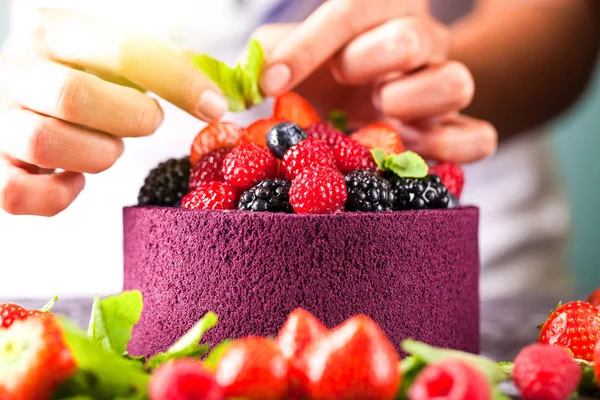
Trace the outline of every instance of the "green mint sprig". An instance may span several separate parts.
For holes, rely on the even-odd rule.
[[[424,159],[417,154],[411,151],[405,151],[401,153],[387,156],[385,151],[382,149],[372,149],[371,153],[378,167],[382,171],[390,171],[400,177],[409,178],[422,178],[428,175],[429,168]]]

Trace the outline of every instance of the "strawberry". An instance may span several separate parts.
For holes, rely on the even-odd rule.
[[[201,361],[194,359],[184,358],[170,361],[162,365],[152,374],[148,388],[150,400],[194,400],[198,399],[211,400],[225,400],[223,388],[217,383],[215,378],[210,371],[205,368]]]
[[[296,93],[292,92],[288,92],[278,97],[275,102],[274,107],[273,117],[280,120],[294,123],[303,128],[306,128],[314,123],[320,122],[320,117],[314,108],[303,97]]]
[[[255,144],[251,143],[249,144],[243,144],[233,149],[225,158],[223,162],[223,175],[226,182],[242,190],[247,189],[259,182],[263,180],[277,177],[278,173],[278,162],[274,155],[266,148]]]
[[[389,155],[401,153],[404,149],[403,143],[397,131],[391,126],[385,123],[375,123],[366,126],[351,134],[349,137],[358,142],[369,149],[374,149],[381,148]]]
[[[289,365],[278,346],[273,340],[252,336],[231,343],[222,354],[218,362],[215,373],[217,382],[224,388],[226,397],[243,398],[249,400],[273,400],[284,399],[288,391]]]
[[[557,347],[563,347],[568,349],[572,352],[574,357],[580,359],[591,362],[593,359],[593,354],[596,341],[600,334],[600,309],[586,302],[578,301],[574,301],[558,307],[549,317],[543,325],[540,331],[539,342],[545,344]]]
[[[203,157],[192,167],[190,175],[188,187],[189,187],[189,191],[192,191],[201,185],[210,182],[220,182],[224,181],[222,170],[223,161],[232,148],[225,148],[219,149],[210,152]]]
[[[329,124],[327,123],[316,123],[311,125],[306,129],[306,133],[308,137],[310,137],[321,140],[327,144],[333,150],[340,142],[346,138],[344,134]]]
[[[18,305],[10,303],[4,303],[0,305],[0,328],[7,328],[11,326],[14,322],[20,320],[24,320],[30,317],[39,316],[43,314],[44,312],[37,310],[28,310]]]
[[[305,169],[293,180],[289,193],[289,200],[295,213],[327,214],[342,211],[347,198],[346,184],[342,175],[337,170],[330,167],[322,166],[318,166]]]
[[[295,309],[288,317],[285,323],[279,332],[276,340],[285,358],[291,360],[299,358],[307,346],[316,340],[321,339],[328,331],[326,327],[313,315],[309,312],[303,309]]]
[[[283,177],[287,180],[292,180],[301,172],[308,167],[324,166],[336,168],[336,162],[333,154],[331,150],[325,143],[320,140],[312,138],[308,138],[293,146],[287,151],[283,157],[281,164],[281,172]]]
[[[190,156],[190,162],[194,165],[203,157],[210,152],[221,148],[237,146],[241,138],[245,134],[246,129],[232,122],[215,122],[208,125],[198,133],[192,144]]]
[[[338,168],[344,175],[359,170],[377,170],[377,165],[370,151],[363,145],[349,138],[345,138],[340,141],[334,149],[334,155]]]
[[[594,371],[596,379],[597,384],[600,388],[600,338],[596,343],[594,351]]]
[[[181,205],[184,208],[194,210],[230,210],[235,209],[237,194],[235,188],[224,182],[209,182],[199,186],[193,191],[183,197]]]
[[[75,371],[76,364],[63,336],[62,328],[57,318],[50,314],[45,314],[14,322],[9,328],[0,330],[0,400],[42,400],[50,398],[53,391]]]
[[[473,366],[464,361],[455,359],[447,359],[438,363],[430,365],[420,372],[416,379],[410,387],[408,396],[409,400],[492,400],[492,393],[490,385],[485,375]]]
[[[398,366],[399,358],[393,346],[374,321],[363,315],[357,315],[328,333],[325,337],[312,343],[305,351],[299,365],[302,374],[301,381],[304,395],[312,399],[377,399],[382,400],[394,398],[401,382],[400,372]]]
[[[240,144],[244,144],[253,143],[263,147],[267,147],[266,138],[267,134],[272,127],[278,123],[283,122],[283,121],[276,118],[266,118],[264,119],[260,119],[256,121],[247,127],[246,132],[242,136],[240,140]]]
[[[454,195],[456,199],[460,199],[460,198],[464,184],[464,174],[462,168],[458,165],[453,163],[446,162],[440,163],[433,167],[429,169],[429,174],[434,174],[438,175],[441,179],[443,184],[447,187],[448,191]]]
[[[589,303],[597,307],[600,307],[600,287],[590,294],[587,300]]]

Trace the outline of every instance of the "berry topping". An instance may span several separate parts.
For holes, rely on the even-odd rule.
[[[156,168],[152,169],[146,178],[143,186],[140,190],[138,197],[138,204],[143,205],[166,206],[174,206],[188,191],[188,184],[190,176],[191,165],[188,157],[178,159],[170,159],[159,164]]]
[[[349,174],[344,178],[347,186],[348,197],[344,208],[348,211],[378,212],[385,211],[391,211],[393,200],[391,193],[389,181],[381,177],[374,170],[358,170]]]
[[[191,163],[194,164],[198,162],[203,156],[212,151],[222,148],[236,146],[246,131],[243,127],[231,122],[215,122],[208,125],[198,133],[192,144],[190,158]]]
[[[273,117],[284,121],[292,122],[303,128],[310,126],[312,124],[320,121],[320,117],[314,108],[303,97],[296,93],[292,92],[288,92],[278,97],[275,102],[274,107],[274,112]]]
[[[226,397],[243,398],[249,400],[274,400],[285,399],[288,389],[289,365],[275,342],[269,339],[257,337],[248,337],[233,342],[226,348],[218,362],[215,372],[217,381],[225,390]]]
[[[334,155],[339,169],[344,175],[360,169],[371,169],[376,170],[377,166],[370,151],[366,147],[355,141],[349,138],[345,138],[337,144],[334,150]]]
[[[264,212],[262,211],[292,213],[293,211],[289,201],[289,190],[291,186],[291,182],[279,179],[272,180],[263,180],[251,188],[243,192],[238,203],[238,209],[243,210]]]
[[[288,122],[282,122],[273,126],[268,132],[266,138],[267,147],[277,158],[281,159],[289,149],[307,138],[306,132],[296,124]]]
[[[236,191],[234,187],[224,182],[210,182],[201,185],[187,195],[183,197],[181,204],[182,208],[197,210],[230,210],[235,209],[236,195]]]
[[[245,144],[252,143],[257,144],[263,147],[267,147],[267,143],[266,138],[269,131],[273,126],[282,121],[275,118],[267,118],[265,119],[260,119],[256,121],[247,127],[246,131],[243,135],[240,140],[240,144]]]
[[[306,130],[307,136],[313,138],[321,140],[327,144],[330,148],[334,149],[340,142],[346,138],[346,136],[334,127],[327,123],[317,123],[309,126]]]
[[[451,358],[427,367],[419,374],[409,390],[409,394],[408,398],[411,400],[432,400],[436,399],[459,400],[492,400],[492,392],[487,378],[478,369],[464,361]]]
[[[443,162],[429,169],[429,173],[438,175],[441,179],[442,183],[447,187],[448,191],[454,195],[456,199],[460,199],[460,198],[464,184],[464,174],[462,169],[459,165],[447,162]]]
[[[223,175],[226,182],[240,189],[246,189],[265,179],[275,178],[278,173],[278,166],[277,159],[265,148],[255,144],[244,144],[233,149],[226,157],[223,163]]]
[[[434,209],[443,208],[447,208],[450,200],[447,189],[441,182],[440,178],[436,175],[428,175],[423,178],[401,178],[389,173],[387,176],[391,185],[391,193],[393,204],[393,210],[397,211],[408,210]]]
[[[289,195],[291,205],[296,213],[311,213],[315,214],[332,213],[342,210],[347,199],[346,186],[343,176],[335,169],[327,166],[316,166],[316,167],[305,169],[293,180]]]
[[[276,340],[285,358],[291,360],[299,358],[307,347],[315,341],[325,336],[328,331],[326,327],[313,315],[309,312],[303,309],[297,309],[289,314],[285,323],[280,330]]]
[[[387,155],[401,153],[404,148],[402,141],[397,131],[389,125],[385,123],[375,123],[362,128],[348,136],[369,149],[375,149],[380,148],[384,150]]]
[[[394,398],[398,390],[401,378],[398,366],[399,358],[393,346],[375,322],[368,317],[360,315],[351,318],[322,338],[312,343],[305,351],[299,365],[302,372],[301,382],[304,393],[311,399],[335,399],[390,400]]]
[[[282,173],[285,179],[292,180],[301,172],[307,168],[321,165],[333,168],[336,168],[336,164],[335,159],[331,150],[325,143],[317,139],[309,138],[292,147],[284,156],[281,163],[281,167]]]
[[[15,321],[28,319],[28,318],[42,315],[45,312],[38,310],[29,310],[22,307],[18,305],[11,303],[4,303],[0,305],[0,328],[7,328],[11,326]]]
[[[6,329],[0,329],[0,399],[15,400],[41,400],[51,398],[53,391],[71,375],[76,370],[76,363],[64,339],[62,328],[57,318],[50,314],[45,314],[16,322]]]
[[[188,358],[184,358],[171,361],[162,365],[152,374],[148,388],[150,400],[193,400],[197,399],[212,400],[221,400],[225,399],[223,388],[217,383],[215,377],[203,365],[201,361]]]
[[[520,390],[524,400],[534,400],[538,399],[551,400],[563,400],[569,398],[578,386],[581,376],[581,369],[569,353],[565,350],[541,344],[534,344],[522,349],[515,360],[513,374],[514,382]]]
[[[600,337],[600,309],[586,302],[576,301],[559,306],[549,317],[543,325],[540,331],[539,342],[545,344],[557,347],[563,347],[569,349],[575,358],[591,362],[593,359],[594,348],[597,338]]]
[[[222,170],[223,162],[226,156],[231,150],[231,148],[223,148],[221,149],[215,150],[207,154],[198,161],[192,168],[189,180],[189,191],[192,191],[202,184],[215,181],[220,182],[224,181]]]

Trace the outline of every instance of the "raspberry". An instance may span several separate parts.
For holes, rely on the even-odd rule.
[[[306,169],[297,175],[292,184],[289,194],[290,202],[293,208],[296,213],[331,213],[342,210],[347,199],[346,186],[343,176],[335,169],[327,166],[317,166],[315,167]]]
[[[311,125],[306,129],[306,133],[308,137],[310,137],[321,140],[327,144],[330,148],[334,149],[341,141],[345,139],[345,135],[327,123],[316,123]]]
[[[246,189],[265,179],[275,178],[278,173],[278,166],[277,159],[272,155],[268,149],[252,143],[241,145],[233,149],[225,158],[223,165],[223,175],[226,182],[240,189]]]
[[[161,163],[156,167],[150,171],[144,182],[144,186],[140,189],[137,202],[141,205],[166,206],[174,206],[188,191],[188,185],[190,174],[191,165],[188,156],[180,159],[170,159]]]
[[[447,187],[448,191],[454,195],[458,201],[461,195],[464,184],[464,174],[460,166],[452,163],[444,162],[430,168],[429,173],[438,175],[441,179],[442,183]]]
[[[370,151],[366,147],[355,141],[348,138],[342,139],[334,149],[334,154],[338,168],[344,175],[360,169],[364,170],[369,169],[376,170],[377,166]]]
[[[523,398],[527,400],[543,399],[548,400],[565,400],[577,389],[581,376],[581,369],[569,353],[564,349],[542,344],[534,344],[522,349],[515,360],[513,375],[515,383],[520,390]]]
[[[293,146],[284,156],[281,163],[282,174],[284,178],[288,180],[292,180],[306,168],[313,167],[320,165],[335,168],[336,164],[335,159],[331,150],[323,141],[313,138],[309,138]]]
[[[292,213],[293,211],[289,201],[289,191],[291,182],[278,179],[266,180],[260,182],[256,185],[244,192],[241,196],[238,205],[238,209],[242,210],[264,212],[264,211],[273,212],[279,212]]]
[[[182,199],[182,208],[197,210],[230,210],[235,208],[236,196],[235,188],[224,182],[210,182],[201,185]]]
[[[345,178],[348,194],[348,198],[345,207],[347,211],[377,212],[388,211],[392,210],[393,199],[389,181],[379,176],[376,171],[368,170],[357,170],[347,175]]]
[[[410,388],[408,398],[413,400],[445,399],[450,400],[492,400],[492,393],[490,385],[485,375],[473,366],[464,361],[455,359],[447,359],[436,364],[433,364],[425,368],[418,376]]]
[[[189,182],[189,191],[192,191],[202,184],[215,181],[220,182],[224,181],[222,170],[223,162],[226,156],[231,150],[231,148],[223,148],[221,149],[215,150],[207,154],[194,165],[191,171]]]

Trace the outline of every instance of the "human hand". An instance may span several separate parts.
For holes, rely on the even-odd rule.
[[[193,115],[207,121],[220,118],[227,110],[228,106],[219,89],[194,67],[188,59],[158,42],[73,13],[55,10],[40,10],[39,24],[26,31],[14,31],[0,60],[0,208],[9,213],[52,216],[65,209],[79,194],[85,183],[83,173],[98,173],[110,167],[123,152],[123,137],[139,137],[152,134],[162,122],[163,114],[157,102],[143,92],[153,92]]]
[[[497,133],[489,123],[459,114],[471,102],[474,91],[473,78],[465,65],[449,60],[450,36],[448,29],[427,14],[427,1],[347,0],[330,0],[300,24],[262,26],[253,35],[265,48],[268,62],[261,83],[266,94],[275,95],[293,89],[305,96],[322,113],[335,108],[346,110],[353,124],[362,124],[384,119],[397,125],[406,145],[426,157],[442,161],[471,162],[487,157],[495,151],[497,144]]]

